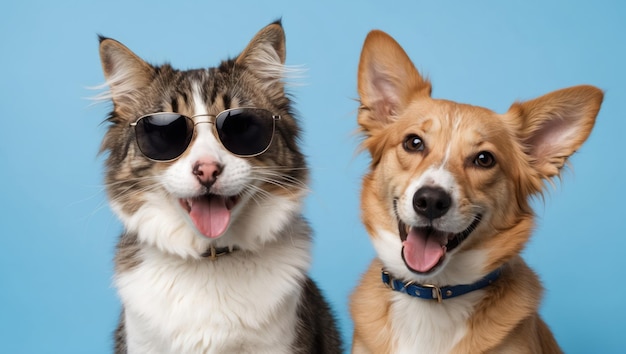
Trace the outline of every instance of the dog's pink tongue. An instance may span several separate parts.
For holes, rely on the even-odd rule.
[[[410,232],[408,233],[407,238],[403,243],[404,248],[403,249],[405,262],[413,269],[419,272],[426,273],[433,269],[444,255],[445,251],[434,232],[429,232],[424,229],[419,229],[411,228]]]
[[[230,219],[230,211],[226,205],[226,198],[215,196],[208,197],[195,198],[191,204],[190,216],[197,229],[205,236],[211,238],[216,238],[223,234],[227,229]]]

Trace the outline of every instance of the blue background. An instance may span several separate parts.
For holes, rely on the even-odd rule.
[[[120,304],[111,285],[113,251],[121,226],[107,206],[102,184],[102,159],[96,155],[105,129],[101,123],[110,108],[108,104],[93,105],[87,98],[98,93],[87,88],[104,82],[98,55],[97,32],[120,40],[143,58],[154,63],[169,61],[179,69],[213,66],[226,57],[237,55],[260,28],[282,16],[287,36],[288,65],[305,65],[307,76],[292,88],[305,132],[304,145],[314,175],[305,211],[315,230],[313,274],[335,307],[347,342],[352,328],[347,309],[347,297],[375,253],[359,219],[358,197],[361,177],[367,167],[367,155],[356,153],[356,71],[362,43],[369,29],[380,28],[395,37],[417,65],[434,83],[433,96],[480,105],[503,113],[514,100],[533,98],[553,90],[582,83],[597,85],[607,94],[591,137],[572,160],[573,169],[536,206],[539,226],[524,256],[541,277],[547,289],[541,312],[567,353],[624,353],[625,282],[626,160],[624,156],[626,91],[626,1],[360,1],[356,2],[238,1],[149,1],[63,1],[3,1],[0,5],[0,343],[1,353],[109,353]]]

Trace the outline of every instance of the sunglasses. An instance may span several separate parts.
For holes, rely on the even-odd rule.
[[[275,131],[275,122],[281,118],[264,109],[254,108],[235,108],[226,110],[216,115],[202,114],[189,117],[178,113],[160,112],[142,116],[129,125],[134,127],[136,140],[140,150],[147,158],[157,161],[169,161],[177,159],[187,150],[193,137],[194,129],[197,124],[206,123],[213,124],[215,134],[223,147],[236,156],[245,157],[253,157],[263,153],[270,147]],[[194,122],[193,118],[203,116],[214,118],[214,120]]]

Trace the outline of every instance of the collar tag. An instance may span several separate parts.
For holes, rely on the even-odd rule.
[[[202,254],[201,253],[201,257],[209,258],[211,261],[215,261],[218,257],[229,254],[239,249],[240,248],[234,247],[232,248],[228,247],[224,247],[216,248],[215,246],[211,245],[207,251]]]

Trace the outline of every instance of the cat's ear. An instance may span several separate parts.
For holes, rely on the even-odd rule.
[[[285,71],[286,47],[284,30],[279,20],[261,29],[250,42],[241,54],[236,58],[236,64],[244,66],[251,70],[255,75],[264,80],[279,81],[283,78]]]
[[[126,106],[134,101],[139,89],[148,86],[153,78],[154,74],[154,68],[140,58],[121,43],[112,39],[100,36],[100,42],[99,49],[102,67],[107,84],[110,90],[110,97],[116,106]]]

